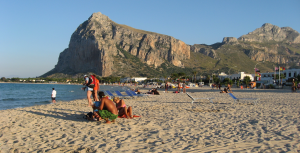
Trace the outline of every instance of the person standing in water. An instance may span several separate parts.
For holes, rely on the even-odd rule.
[[[51,88],[54,89],[52,91],[51,100],[52,98],[52,103],[56,103],[56,99],[55,101],[56,96],[56,92],[55,88]]]

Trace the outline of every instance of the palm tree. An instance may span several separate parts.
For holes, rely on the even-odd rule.
[[[207,73],[206,77],[209,82],[210,82],[210,78],[212,77],[208,74]]]
[[[249,76],[245,76],[243,81],[246,85],[247,88],[248,86],[248,85],[251,80]]]

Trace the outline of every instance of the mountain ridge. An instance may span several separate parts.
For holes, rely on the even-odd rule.
[[[289,62],[299,63],[300,44],[300,37],[298,32],[289,27],[280,28],[269,23],[265,23],[260,27],[249,33],[238,38],[230,37],[224,37],[222,43],[216,43],[212,45],[199,44],[189,45],[180,40],[173,37],[157,33],[133,28],[126,25],[119,24],[113,21],[103,14],[99,12],[91,15],[88,20],[79,25],[71,37],[69,47],[60,53],[58,62],[55,68],[44,74],[43,77],[52,76],[56,73],[60,73],[72,75],[91,72],[104,77],[112,75],[117,76],[129,76],[128,71],[133,75],[142,76],[169,75],[173,71],[184,71],[188,73],[195,71],[203,72],[210,68],[212,71],[218,68],[225,71],[231,65],[229,61],[225,62],[226,53],[235,52],[241,56],[238,57],[244,57],[244,62],[252,63],[255,61],[265,61],[280,64],[285,64]],[[198,68],[192,64],[196,60],[201,63],[205,58],[216,65]],[[200,59],[195,59],[191,60],[191,53],[193,57],[202,54]],[[270,70],[270,66],[266,65],[264,70]],[[250,68],[244,70],[251,72]],[[206,66],[206,63],[201,64]],[[247,55],[249,59],[245,58]]]

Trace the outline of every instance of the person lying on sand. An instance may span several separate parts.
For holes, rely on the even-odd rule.
[[[132,107],[130,106],[127,108],[124,100],[123,99],[119,99],[119,97],[114,97],[113,101],[116,103],[117,110],[119,111],[118,115],[121,116],[126,115],[127,119],[131,118],[130,119],[134,118],[133,117],[132,112]]]
[[[105,96],[104,92],[100,91],[98,95],[99,95],[99,98],[101,102],[99,107],[97,107],[94,105],[93,104],[93,109],[98,109],[99,115],[101,118],[105,119],[105,120],[107,124],[112,123],[108,120],[112,120],[112,122],[115,122],[115,120],[118,116],[118,111],[115,105],[111,100],[106,97]]]
[[[153,88],[146,93],[148,94],[153,94],[153,92],[154,88]]]

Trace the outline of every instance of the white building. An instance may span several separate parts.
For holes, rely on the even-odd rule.
[[[135,82],[139,82],[143,81],[147,79],[147,77],[135,77],[129,78],[131,77],[124,77],[126,78],[122,78],[121,77],[120,82],[124,83],[125,82],[131,82],[129,81]]]
[[[220,80],[221,81],[222,81],[226,78],[230,78],[231,77],[223,72],[222,71],[219,75],[218,73],[218,76]]]
[[[228,77],[232,80],[234,79],[243,80],[245,80],[243,79],[247,76],[249,76],[251,81],[254,81],[254,74],[247,74],[243,72],[239,72],[238,74],[233,74]]]
[[[285,83],[289,78],[294,78],[298,76],[299,74],[300,76],[300,69],[289,69],[281,71],[280,72],[280,73],[285,75],[285,78],[281,79],[283,80],[279,82]],[[261,73],[261,81],[264,81],[269,83],[274,81],[274,74],[278,75],[279,73],[279,71],[275,71],[277,72],[273,72]],[[278,81],[278,80],[279,79],[275,80]]]
[[[287,77],[284,79],[288,80],[290,78],[294,78],[298,76],[299,74],[300,76],[300,69],[286,69],[288,70],[283,70],[283,72],[282,73]]]

